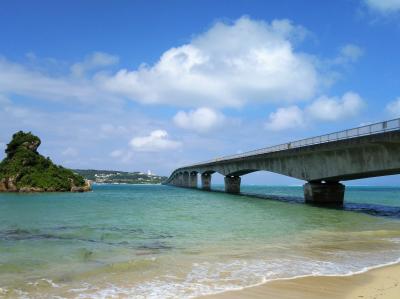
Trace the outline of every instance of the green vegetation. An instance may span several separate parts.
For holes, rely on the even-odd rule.
[[[108,170],[74,170],[74,172],[78,173],[87,179],[93,181],[97,183],[120,184],[158,184],[167,179],[167,177],[154,175],[150,175],[138,172],[127,172]]]
[[[38,153],[37,150],[41,143],[39,138],[31,133],[27,133],[20,131],[13,135],[11,142],[7,146],[5,151],[7,156],[0,164],[0,191],[74,191],[73,188],[85,186],[85,181],[83,177],[74,173],[70,170],[54,164],[49,157],[46,158]]]

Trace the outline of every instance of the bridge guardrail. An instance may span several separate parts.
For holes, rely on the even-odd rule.
[[[286,143],[264,148],[254,150],[238,154],[224,156],[199,163],[197,163],[181,167],[181,168],[190,167],[217,162],[246,157],[254,155],[262,154],[297,148],[318,144],[346,139],[386,132],[389,131],[400,130],[400,118],[392,119],[393,120],[384,121],[367,125],[345,130],[327,134]]]

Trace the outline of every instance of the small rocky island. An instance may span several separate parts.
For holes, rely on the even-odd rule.
[[[46,158],[39,154],[37,150],[41,143],[39,138],[31,133],[27,133],[20,131],[13,135],[11,142],[7,146],[5,151],[6,155],[5,159],[0,164],[0,192],[83,192],[91,190],[91,186],[89,181],[84,179],[81,175],[76,174],[70,170],[54,164],[49,157]]]

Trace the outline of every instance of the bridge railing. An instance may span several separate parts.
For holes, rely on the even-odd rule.
[[[381,133],[389,131],[400,130],[400,118],[390,120],[366,125],[354,128],[336,132],[318,136],[299,140],[264,148],[259,149],[237,154],[225,156],[202,162],[182,167],[182,168],[196,166],[211,163],[246,157],[254,155],[269,153],[274,152],[296,148],[340,140]]]

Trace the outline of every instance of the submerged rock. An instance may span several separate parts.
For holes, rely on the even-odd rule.
[[[0,192],[4,192],[8,191],[8,188],[6,184],[6,180],[5,179],[1,179],[3,180],[0,180]]]
[[[91,191],[92,187],[91,186],[91,182],[89,180],[85,180],[85,182],[84,186],[72,186],[70,191],[73,192],[84,192]]]
[[[47,190],[42,189],[44,188],[34,187],[22,187],[17,191],[22,192],[43,192]]]
[[[46,158],[38,153],[37,150],[41,143],[39,138],[31,133],[27,133],[20,131],[13,135],[11,142],[7,146],[6,151],[6,157],[0,164],[0,192],[63,192],[67,191],[76,192],[85,192],[91,190],[91,184],[81,176],[64,167],[55,165],[50,158]]]

